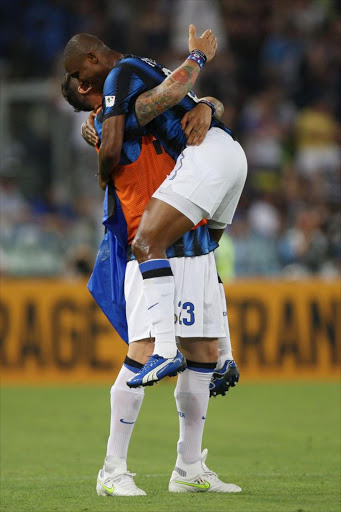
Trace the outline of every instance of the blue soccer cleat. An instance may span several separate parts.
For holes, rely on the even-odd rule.
[[[226,360],[222,368],[215,370],[212,376],[209,388],[210,392],[210,397],[213,396],[221,395],[225,396],[230,387],[235,387],[235,386],[239,380],[239,371],[237,366],[234,360]]]
[[[150,386],[167,376],[175,376],[186,369],[187,365],[185,357],[178,351],[174,358],[164,358],[156,354],[151,356],[140,372],[136,374],[133,378],[126,382],[130,388],[135,388],[141,386]]]

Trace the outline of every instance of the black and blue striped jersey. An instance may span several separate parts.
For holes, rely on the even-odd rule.
[[[207,254],[217,248],[218,244],[211,238],[207,225],[204,224],[186,233],[175,242],[167,251],[167,258],[178,257],[192,257]],[[94,121],[95,127],[100,139],[102,138],[103,111],[101,110],[96,116]],[[134,160],[135,162],[141,152],[142,137],[135,137],[133,144],[133,148],[138,148],[129,154],[133,158],[133,152],[139,154]],[[129,245],[127,248],[127,260],[135,259],[134,258]],[[125,148],[130,148],[130,144],[127,140],[124,144]],[[122,235],[120,239],[123,246],[127,244],[122,241]],[[129,172],[129,165],[128,165],[125,172]],[[117,195],[115,201],[119,201]]]
[[[140,157],[142,136],[149,134],[148,130],[139,127],[134,114],[134,116],[126,115],[125,130],[119,165],[128,165],[135,162]],[[94,126],[101,142],[102,137],[102,126],[105,119],[104,114],[104,104],[105,100],[103,100],[102,109],[99,111],[94,120]]]
[[[197,97],[191,92],[176,106],[163,113],[145,127],[139,125],[135,112],[135,101],[144,91],[154,88],[166,78],[171,72],[152,60],[133,56],[125,56],[115,66],[109,74],[104,84],[102,109],[95,118],[94,124],[100,139],[102,138],[102,125],[108,117],[125,114],[125,131],[119,165],[128,165],[134,162],[139,158],[141,151],[141,143],[143,135],[151,134],[158,139],[161,145],[175,161],[186,145],[186,139],[180,124],[183,115],[194,107],[198,101]],[[203,225],[185,234],[171,247],[167,251],[167,257],[195,256],[207,254],[217,248],[218,244],[210,237],[207,225]],[[214,119],[211,126],[218,126],[230,133],[228,129],[220,122]],[[128,260],[134,259],[129,246],[127,253]]]
[[[128,55],[118,61],[107,77],[103,89],[103,121],[112,116],[126,114],[125,136],[124,143],[128,142],[132,145],[128,149],[124,144],[122,158],[129,158],[129,153],[133,156],[136,137],[149,133],[153,134],[172,158],[176,160],[186,145],[186,138],[181,126],[180,122],[185,113],[193,108],[199,100],[191,90],[180,103],[164,112],[144,127],[140,127],[135,114],[135,101],[140,94],[155,87],[164,81],[164,79],[172,72],[152,59]],[[211,127],[219,127],[231,135],[231,131],[222,123],[212,117]]]

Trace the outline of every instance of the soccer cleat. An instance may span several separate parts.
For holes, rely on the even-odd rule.
[[[169,492],[179,493],[198,492],[234,493],[237,493],[243,491],[240,487],[234,484],[228,484],[221,481],[216,474],[207,467],[205,463],[208,452],[206,448],[202,453],[201,460],[197,463],[189,465],[181,463],[182,468],[176,467],[173,472],[169,484]]]
[[[187,365],[185,357],[178,351],[174,358],[164,358],[158,355],[152,355],[140,371],[134,377],[127,381],[127,385],[131,388],[135,388],[141,386],[150,386],[167,376],[176,376],[177,373],[180,373],[186,369]]]
[[[118,458],[108,456],[105,461],[104,467],[99,471],[97,479],[96,491],[99,496],[144,496],[147,494],[143,490],[137,487],[133,478],[136,475],[127,471],[125,463],[123,464],[117,465]]]
[[[239,370],[234,360],[226,360],[223,366],[219,369],[215,370],[212,376],[209,388],[210,392],[210,397],[213,396],[221,395],[225,396],[230,387],[235,387],[239,380]]]

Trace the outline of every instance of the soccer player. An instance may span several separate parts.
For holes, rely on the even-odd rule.
[[[218,339],[219,347],[217,364],[210,383],[210,396],[215,396],[219,394],[225,395],[230,386],[234,387],[239,378],[238,369],[233,359],[227,317],[225,293],[223,285],[219,278],[219,285],[226,336]],[[79,85],[78,81],[72,78],[67,73],[62,85],[62,91],[65,98],[77,111],[81,110],[86,111],[96,108],[90,115],[87,122],[82,127],[83,136],[88,143],[95,146],[100,142],[93,125],[98,113],[100,113],[99,117],[102,121],[102,113],[100,109],[102,95],[90,86]],[[215,116],[218,120],[223,113],[223,106],[216,98],[209,97],[201,99],[196,107],[191,111],[187,112],[180,122],[187,138],[187,144],[191,145],[195,140],[197,145],[202,142],[209,128],[211,116],[207,113],[212,110],[207,103],[213,104],[216,110]],[[136,202],[139,206],[138,215],[138,220],[134,219],[134,231],[130,233],[129,240],[132,241],[134,235],[145,206],[153,191],[157,188],[154,180],[149,189],[149,194],[143,198],[139,197]],[[136,118],[140,122],[144,112],[146,103],[150,99],[142,95],[136,99],[135,112]],[[159,157],[158,168],[155,173],[162,179],[166,177],[169,158],[165,165]],[[177,250],[169,249],[167,256],[174,256],[183,254],[179,249],[181,243],[177,242]],[[148,164],[148,174],[155,172],[155,165]],[[126,203],[126,197],[130,197],[133,192],[125,193],[122,201]],[[138,360],[145,362],[143,355]],[[159,146],[159,154],[163,155],[162,150]],[[163,168],[160,176],[159,167]],[[194,255],[191,249],[188,254]],[[142,146],[144,143],[144,137],[142,137]],[[196,135],[200,131],[200,138]],[[125,216],[130,216],[128,211]],[[134,204],[134,200],[129,202]],[[188,238],[193,233],[189,233]]]
[[[210,385],[210,396],[216,396],[219,394],[225,395],[230,386],[234,387],[239,378],[239,372],[233,360],[227,316],[225,294],[223,285],[220,281],[220,290],[225,323],[226,337],[218,339],[219,345],[217,368],[212,377]],[[199,104],[201,108],[199,115],[199,110],[195,108],[185,114],[181,121],[181,125],[186,136],[188,146],[195,143],[198,145],[202,143],[210,125],[207,111],[211,112],[210,108],[203,108],[203,105],[213,105],[216,111],[215,118],[218,119],[222,116],[224,108],[220,101],[210,97],[200,99]],[[89,111],[95,104],[97,109],[101,104],[102,96],[91,87],[75,86],[78,82],[71,80],[71,77],[66,75],[62,89],[66,100],[77,110]],[[90,113],[87,121],[82,126],[82,135],[88,144],[95,146],[100,142],[94,127],[94,117],[98,114],[94,111]],[[136,100],[135,109],[135,115],[140,123],[145,112],[146,106],[150,102],[149,97],[142,96]],[[162,106],[158,105],[158,114]]]
[[[133,251],[140,264],[140,268],[143,278],[143,288],[155,332],[155,343],[154,354],[139,374],[127,383],[131,386],[148,385],[183,368],[183,356],[176,351],[174,323],[174,280],[170,264],[166,257],[166,250],[181,236],[204,218],[208,218],[210,227],[215,230],[215,239],[219,239],[227,223],[231,221],[245,181],[247,165],[243,150],[231,136],[231,132],[221,123],[213,118],[210,130],[200,147],[185,147],[186,143],[180,123],[181,118],[194,104],[196,100],[187,95],[205,61],[213,58],[217,44],[213,35],[207,30],[200,38],[196,38],[195,28],[190,26],[189,46],[191,53],[183,65],[165,79],[168,72],[154,61],[130,56],[123,57],[105,46],[102,42],[88,35],[79,35],[71,39],[65,50],[65,67],[72,75],[100,84],[106,78],[103,91],[105,102],[102,142],[99,157],[99,171],[101,182],[107,183],[115,166],[119,161],[124,140],[136,131],[153,133],[160,141],[170,155],[178,159],[173,172],[156,192],[146,208],[133,244]],[[142,91],[149,102],[138,124],[132,110],[136,99]],[[201,304],[192,300],[182,304],[187,322],[194,323]],[[197,343],[197,353],[208,361],[215,358],[207,342],[201,351]],[[150,122],[162,110],[170,108]],[[153,87],[152,91],[144,92]]]
[[[143,389],[130,389],[124,384],[130,372],[134,372],[140,367],[139,360],[147,355],[151,345],[148,339],[143,339],[137,343],[134,342],[134,329],[138,329],[140,333],[137,338],[148,335],[150,328],[143,320],[147,313],[141,290],[141,276],[137,268],[136,262],[130,261],[127,268],[126,287],[126,297],[128,309],[130,305],[138,314],[128,316],[128,326],[131,324],[130,337],[133,342],[129,345],[128,356],[112,389],[112,412],[111,427],[107,454],[103,470],[99,471],[97,489],[99,494],[110,494],[114,486],[113,495],[141,495],[145,493],[136,487],[131,474],[126,471],[126,459],[129,440],[143,400]],[[191,389],[184,393],[183,400],[194,402],[179,415],[180,425],[181,454],[184,460],[180,460],[181,468],[189,467],[188,476],[184,477],[176,473],[170,485],[170,490],[177,492],[199,491],[222,492],[238,492],[240,488],[231,484],[225,484],[205,466],[206,453],[200,456],[203,425],[206,408],[202,409],[197,402],[206,402],[208,391],[206,382],[206,391]],[[157,146],[157,158],[151,147],[152,153],[145,153],[144,145],[149,143],[143,137],[139,159],[140,176],[135,174],[130,164],[123,171],[133,171],[133,176],[130,182],[144,180],[146,173],[155,172],[155,163],[160,166],[168,165],[161,155],[164,154],[161,147]],[[63,86],[64,97],[76,108],[86,110],[100,103],[102,97],[91,96],[89,87],[81,105],[76,89],[72,87],[70,77],[66,77]],[[204,238],[192,231],[186,237],[170,250],[179,253],[184,250],[191,237],[198,242]],[[175,258],[170,261],[179,260],[181,265],[173,266],[175,276],[181,281],[186,282],[186,265],[181,264],[184,258]],[[209,378],[210,368],[202,364],[194,368],[189,368],[184,375],[191,386],[195,385],[189,374],[197,372],[198,377],[205,368]],[[209,128],[211,115],[207,117],[205,129],[202,119],[203,113],[211,110],[205,103],[197,106],[196,111],[202,111],[199,117],[199,125],[204,130]],[[190,456],[196,459],[195,464],[188,464],[188,450],[186,446],[190,448]],[[146,199],[140,192],[139,203],[146,204]],[[101,134],[100,125],[101,119],[99,116],[97,127]],[[140,102],[136,112],[137,119],[139,119]],[[187,294],[186,285],[181,288],[181,292]],[[193,423],[196,415],[198,421],[189,428],[189,424]],[[195,110],[190,118],[195,122]],[[129,145],[125,145],[127,157]],[[183,475],[186,469],[178,469]],[[206,480],[200,480],[204,472]],[[207,226],[203,225],[200,229],[207,230]],[[186,420],[185,414],[190,415]],[[94,136],[92,141],[97,142]],[[150,161],[156,158],[156,162]]]

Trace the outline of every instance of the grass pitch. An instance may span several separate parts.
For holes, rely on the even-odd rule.
[[[96,475],[104,459],[109,423],[109,387],[35,388],[6,388],[2,390],[1,510],[8,512],[93,512],[111,511],[130,512],[162,512],[166,511],[201,512],[340,512],[340,386],[335,383],[294,383],[240,384],[224,398],[211,399],[203,446],[209,449],[207,465],[223,479],[240,485],[244,490],[240,495],[190,494],[179,495],[167,493],[167,485],[175,461],[178,426],[173,396],[174,383],[165,383],[146,390],[146,397],[134,432],[129,455],[129,470],[137,473],[135,482],[147,492],[147,497],[123,498],[111,497],[99,498],[95,492]]]

